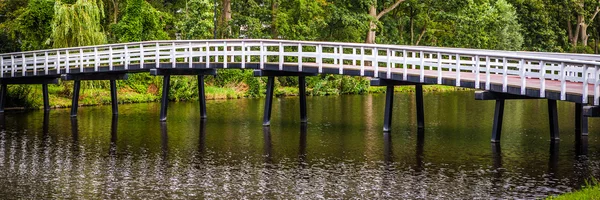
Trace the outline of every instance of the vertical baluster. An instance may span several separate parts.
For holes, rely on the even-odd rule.
[[[372,56],[373,54],[374,60],[372,62],[372,66],[374,69],[374,77],[379,77],[378,56],[379,52],[378,48],[374,48],[372,51]]]
[[[407,67],[408,62],[407,58],[408,58],[407,54],[407,50],[403,50],[403,80],[406,81],[408,76],[408,65]]]
[[[113,69],[113,50],[112,46],[109,46],[109,71],[112,71]]]
[[[583,67],[583,74],[582,72],[583,78],[583,83],[582,102],[583,104],[587,104],[588,103],[589,89],[588,87],[589,85],[588,69],[588,66],[584,64]]]
[[[15,62],[14,55],[11,55],[11,77],[14,77],[15,75],[15,69],[16,67]]]
[[[320,43],[318,46],[318,56],[317,60],[318,64],[318,72],[321,73],[322,73],[323,63],[322,59],[322,55],[323,51],[322,50],[322,46]]]
[[[79,62],[80,62],[79,64],[80,72],[83,72],[84,64],[84,57],[83,50],[81,47],[79,50],[80,58]]]
[[[476,81],[475,87],[476,89],[480,89],[481,88],[480,85],[480,59],[479,55],[475,55],[475,76],[476,74],[475,79],[476,79],[475,83]]]
[[[337,65],[338,63],[338,62],[339,57],[337,51],[339,50],[337,48],[333,47],[334,51],[334,56],[337,56],[338,58],[334,58],[334,65]]]
[[[425,70],[425,59],[424,52],[422,51],[420,51],[420,82],[422,83],[424,82]]]
[[[94,63],[95,61],[94,67],[94,71],[96,71],[97,72],[99,67],[100,61],[98,53],[98,48],[96,47],[94,47]]]
[[[491,80],[490,70],[491,66],[491,61],[489,56],[486,56],[486,77],[485,90],[490,90],[491,84],[490,82]]]
[[[22,72],[22,76],[26,76],[27,65],[26,60],[25,54],[21,54],[22,59],[21,60],[22,63],[21,68]]]
[[[300,72],[304,69],[302,69],[303,59],[302,53],[303,51],[303,47],[301,43],[299,43],[298,46],[298,69]]]
[[[263,41],[260,41],[260,54],[259,52],[260,56],[259,61],[260,69],[264,69],[264,64],[265,66],[264,61],[265,63],[264,54],[265,54],[264,50],[264,46]]]
[[[600,70],[598,66],[596,66],[598,65],[594,66],[595,70],[594,81],[594,105],[599,105],[600,103]]]
[[[57,74],[58,74],[62,73],[60,71],[60,51],[57,51],[56,54],[56,58],[55,67]]]
[[[129,66],[130,60],[129,52],[128,49],[128,45],[124,45],[124,52],[125,56],[124,69],[127,70]]]
[[[545,81],[546,77],[545,76],[546,69],[546,65],[544,61],[540,61],[540,76],[539,74],[540,80],[540,97],[543,98],[545,97],[545,87],[546,89]]]
[[[443,56],[440,51],[439,53],[438,51],[437,56],[438,60],[437,61],[437,84],[442,84],[443,77],[442,76],[443,63],[442,62]]]
[[[503,75],[502,73],[503,79],[503,83],[502,88],[503,92],[507,92],[508,82],[508,66],[507,59],[505,56],[503,59]]]
[[[521,59],[519,63],[520,67],[519,68],[520,72],[521,84],[521,95],[525,95],[526,93],[526,63],[524,59]]]
[[[188,59],[189,64],[189,68],[193,68],[193,53],[192,42],[189,42],[188,45],[189,50],[188,51],[188,56],[187,56],[189,60]]]
[[[360,51],[361,55],[360,66],[361,67],[360,72],[360,76],[364,76],[365,62],[365,52],[364,47],[361,47],[361,53]]]
[[[386,77],[389,79],[391,79],[391,72],[392,66],[391,59],[393,54],[394,56],[395,52],[396,51],[392,51],[388,48],[386,52],[387,57],[386,66],[387,66]]]
[[[352,49],[352,65],[355,66],[356,66],[356,49],[354,46]]]
[[[144,51],[143,43],[140,43],[140,68],[143,69],[144,67],[144,62],[145,58]]]
[[[459,87],[461,86],[461,56],[458,54],[456,54],[456,86]]]
[[[343,74],[344,58],[344,50],[343,46],[340,45],[338,48],[339,48],[339,70],[339,74]]]
[[[561,95],[560,100],[566,100],[566,84],[565,63],[563,62],[561,62],[560,67],[561,79],[560,77],[561,83]]]
[[[33,75],[36,76],[37,74],[37,53],[33,53]]]
[[[160,54],[159,49],[160,45],[157,41],[155,44],[155,68],[160,68]]]
[[[279,42],[279,70],[283,70],[284,56],[284,51],[283,47],[284,49],[282,42]]]
[[[205,50],[206,55],[205,53],[206,59],[205,57],[206,63],[206,68],[210,68],[210,43],[208,42],[206,42],[206,52]]]
[[[4,63],[4,56],[0,56],[0,77],[3,78],[4,76],[4,68],[5,70]]]
[[[242,52],[241,61],[242,59],[241,67],[243,70],[246,66],[246,48],[245,43],[243,40],[241,43],[241,48]]]
[[[176,47],[175,42],[172,42],[171,46],[170,55],[170,59],[172,64],[172,68],[176,68],[176,61],[177,63],[176,54]]]
[[[224,42],[223,47],[223,64],[224,68],[227,68],[228,67],[227,52],[227,42]]]

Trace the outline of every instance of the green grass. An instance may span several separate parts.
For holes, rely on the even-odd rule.
[[[548,197],[547,199],[558,200],[600,200],[600,185],[594,178],[590,183],[586,183],[586,186],[581,189],[580,190],[569,193],[564,194],[557,196]]]

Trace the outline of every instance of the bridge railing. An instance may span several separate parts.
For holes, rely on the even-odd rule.
[[[402,74],[404,80],[408,80],[408,74],[418,74],[421,82],[425,77],[436,78],[439,85],[446,78],[454,78],[457,86],[461,87],[461,80],[468,79],[475,82],[475,88],[489,90],[492,82],[492,77],[501,76],[503,91],[507,93],[508,85],[521,87],[521,94],[525,95],[528,83],[534,82],[540,89],[540,96],[544,97],[549,86],[547,80],[561,81],[560,88],[550,88],[554,91],[560,91],[562,100],[566,100],[566,93],[583,94],[582,102],[587,104],[591,89],[593,96],[593,104],[598,106],[600,99],[600,62],[596,62],[594,57],[572,54],[519,53],[502,51],[386,45],[326,42],[274,40],[239,39],[230,40],[154,41],[67,48],[0,54],[0,78],[7,78],[48,75],[52,69],[59,74],[88,71],[113,70],[115,66],[121,66],[128,70],[130,65],[136,65],[142,68],[163,68],[165,63],[171,63],[170,67],[175,67],[181,63],[187,63],[191,69],[193,63],[205,64],[207,68],[213,67],[212,63],[221,63],[225,69],[232,64],[238,64],[244,69],[249,64],[258,64],[262,70],[266,64],[278,65],[281,71],[285,65],[297,66],[300,71],[306,66],[315,67],[322,73],[324,68],[335,69],[341,74],[347,69],[359,70],[362,77],[367,72],[374,72],[374,77],[379,77],[381,72],[385,74],[383,78],[391,78],[392,74]],[[568,81],[582,83],[579,89],[567,88]],[[586,60],[567,59],[564,57],[575,58],[585,58]],[[478,88],[484,83],[485,88]]]

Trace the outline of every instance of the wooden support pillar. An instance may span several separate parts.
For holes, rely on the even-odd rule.
[[[550,100],[549,98],[548,103],[548,112],[550,131],[550,139],[553,141],[558,141],[559,139],[559,130],[558,117],[557,104],[556,100]]]
[[[112,111],[113,115],[118,115],[118,106],[117,91],[116,80],[108,80],[110,81],[111,99],[112,107]]]
[[[44,105],[44,111],[47,112],[50,110],[49,99],[48,89],[48,85],[46,84],[42,84],[43,101]]]
[[[204,75],[198,75],[198,87],[199,101],[200,113],[200,117],[201,119],[205,119],[207,118],[206,101],[205,94],[204,79]]]
[[[0,113],[4,113],[5,109],[5,106],[7,98],[7,92],[8,94],[7,88],[7,84],[1,84],[0,97]]]
[[[301,123],[307,123],[307,119],[306,96],[306,81],[304,76],[300,76],[298,77],[299,81],[299,86],[300,106],[300,115]]]
[[[275,77],[271,76],[268,77],[267,86],[266,97],[264,109],[263,124],[263,126],[270,126],[270,121],[272,109],[272,105],[274,88],[274,81]]]
[[[161,101],[160,120],[161,122],[165,122],[167,119],[167,112],[168,104],[169,98],[168,100],[169,95],[170,81],[170,75],[166,75],[163,77],[163,81],[162,96]]]
[[[79,80],[75,80],[74,82],[73,91],[72,102],[71,113],[71,117],[75,117],[77,116],[78,108],[78,103],[80,91],[80,87],[81,81]]]
[[[584,104],[582,104],[576,103],[575,108],[575,129],[577,136],[587,136],[588,134],[588,117],[586,116],[584,116],[583,107],[584,109]]]
[[[390,132],[391,130],[392,116],[393,105],[394,95],[394,85],[387,85],[386,88],[386,99],[384,115],[384,126],[383,131],[386,132]]]
[[[495,143],[500,142],[501,137],[501,133],[503,121],[504,108],[505,100],[503,99],[497,99],[495,105],[494,121],[493,124],[492,137],[491,142]]]
[[[416,93],[416,103],[417,115],[417,119],[418,129],[424,129],[424,115],[423,96],[423,90],[422,85],[415,85]]]

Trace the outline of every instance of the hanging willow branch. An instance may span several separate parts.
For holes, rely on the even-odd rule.
[[[57,0],[54,7],[55,13],[51,27],[52,27],[51,41],[55,48],[69,47],[101,44],[106,43],[106,37],[101,28],[101,20],[104,16],[103,5],[101,0],[78,0],[73,4],[67,4],[63,3],[59,0]]]

